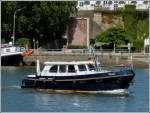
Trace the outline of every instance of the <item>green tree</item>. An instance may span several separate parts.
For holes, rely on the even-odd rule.
[[[132,43],[137,37],[137,19],[136,10],[136,6],[134,5],[127,5],[126,4],[125,9],[123,13],[124,28],[127,33],[131,38]]]
[[[22,37],[27,37],[32,40],[34,38],[39,41],[39,45],[44,46],[48,45],[56,44],[54,45],[56,48],[56,45],[60,46],[61,44],[59,43],[66,31],[67,26],[71,13],[76,13],[77,9],[76,8],[76,1],[23,1],[19,2],[2,1],[2,26],[5,26],[3,27],[2,28],[2,37],[10,39],[11,33],[12,35],[13,15],[15,11],[15,10],[23,7],[27,7],[26,8],[16,14],[16,39],[18,39]]]
[[[16,40],[16,45],[20,46],[24,46],[25,48],[26,45],[30,46],[30,44],[31,44],[29,39],[27,38],[20,38]]]
[[[149,23],[148,19],[142,19],[144,20],[139,20],[137,26],[137,35],[138,39],[144,39],[148,37],[149,31],[148,33],[149,27]]]
[[[10,38],[12,34],[13,19],[13,14],[16,8],[16,2],[9,1],[11,2],[2,2],[1,9],[1,24],[2,22],[1,31],[2,29],[1,34],[2,38],[5,38],[6,43],[7,42],[11,40],[11,38]]]
[[[135,5],[126,5],[123,14],[124,28],[129,36],[131,37],[130,40],[137,49],[143,48],[144,43],[144,39],[148,37],[148,27],[149,23],[148,18],[148,11],[137,11]]]
[[[124,29],[120,28],[118,28],[112,27],[114,28],[110,28],[100,34],[96,36],[96,42],[103,42],[113,44],[115,43],[116,45],[127,44],[130,40],[131,39]]]

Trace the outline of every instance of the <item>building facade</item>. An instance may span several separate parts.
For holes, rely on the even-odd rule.
[[[89,45],[89,40],[90,42],[89,35],[89,19],[88,17],[84,18],[86,17],[78,17],[74,18],[71,18],[70,21],[68,28],[68,38],[69,36],[68,41],[69,46],[70,44],[73,45],[79,45],[88,47]]]
[[[79,11],[82,10],[93,10],[97,8],[101,8],[103,10],[114,10],[121,9],[125,8],[125,5],[135,5],[137,10],[148,10],[149,6],[149,1],[147,0],[78,0],[78,2],[77,7]]]

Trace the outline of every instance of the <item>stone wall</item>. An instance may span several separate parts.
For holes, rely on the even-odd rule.
[[[77,17],[70,21],[68,32],[68,36],[69,44],[76,45],[89,45],[88,42],[91,39],[93,39],[100,33],[111,27],[123,27],[123,20],[121,15],[119,14],[111,13],[107,13],[99,11],[98,12],[90,11],[81,11],[80,13],[79,11]],[[89,19],[89,27],[87,27],[88,23],[87,19]],[[89,34],[88,32],[89,30]]]
[[[87,24],[89,23],[88,20],[89,22],[88,18],[81,17],[79,18],[72,18],[70,19],[70,23],[68,29],[69,29],[68,34],[68,43],[72,45],[78,45],[87,46],[87,41],[89,36],[87,35],[89,35],[88,32],[89,31],[88,28],[89,25]]]
[[[124,23],[123,25],[123,20],[121,15],[114,14],[102,12],[94,12],[93,22],[93,26],[91,26],[93,30],[92,31],[92,36],[89,38],[93,38],[93,39],[100,33],[104,31],[109,28],[114,27],[123,27]]]

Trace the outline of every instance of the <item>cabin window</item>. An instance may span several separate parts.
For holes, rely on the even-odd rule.
[[[6,52],[10,52],[10,49],[6,49]]]
[[[50,68],[50,72],[54,73],[57,72],[58,68],[58,65],[54,65]]]
[[[87,71],[86,66],[84,65],[78,65],[79,71]]]
[[[71,73],[75,73],[76,72],[75,69],[74,65],[68,65],[68,72]]]
[[[60,65],[59,68],[59,72],[61,73],[65,73],[66,71],[66,65]]]
[[[86,65],[89,67],[87,68],[91,71],[96,69],[95,68],[94,65],[90,64]]]

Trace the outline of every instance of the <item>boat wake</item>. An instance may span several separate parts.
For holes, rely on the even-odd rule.
[[[82,93],[87,94],[96,94],[103,95],[114,96],[118,96],[116,95],[121,96],[126,96],[130,94],[130,92],[126,89],[121,89],[113,90],[109,90],[105,91],[107,90],[95,91],[86,91],[72,90],[57,90],[43,89],[36,89],[36,91],[44,92],[48,92],[63,93],[73,93],[84,94]]]
[[[126,89],[119,89],[115,90],[111,90],[103,91],[105,90],[99,91],[90,91],[89,93],[103,94],[112,95],[129,95],[130,92]]]
[[[15,85],[11,86],[7,86],[10,88],[20,89],[22,88],[18,85]]]

